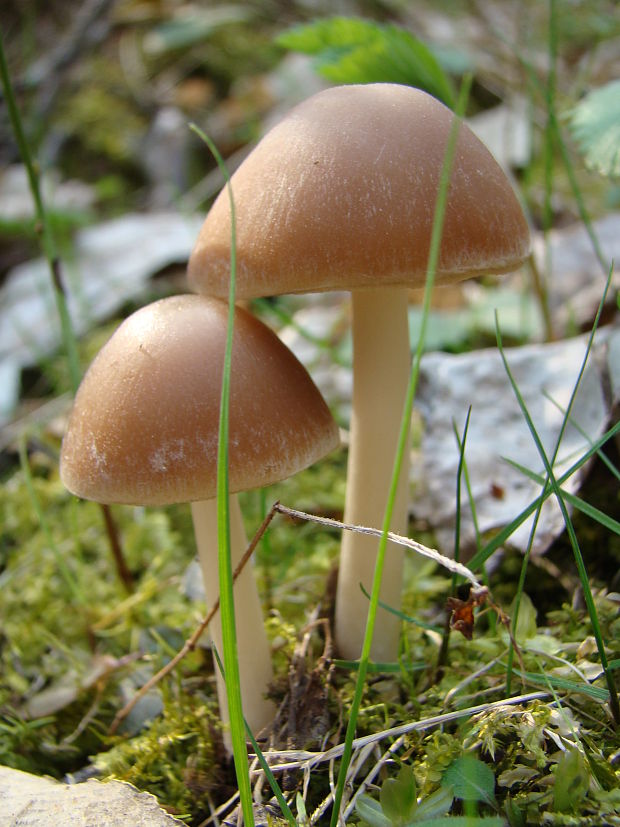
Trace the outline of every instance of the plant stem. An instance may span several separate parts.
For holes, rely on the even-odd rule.
[[[430,309],[432,294],[439,255],[452,164],[460,122],[466,106],[472,79],[466,75],[461,86],[453,123],[448,137],[438,190],[433,222],[419,338],[414,358],[402,416],[397,450],[382,528],[382,534],[377,555],[364,639],[353,700],[351,706],[337,782],[331,820],[331,827],[336,827],[340,817],[340,810],[350,761],[357,720],[362,700],[379,598],[390,523],[399,483],[403,458],[409,437],[409,431],[414,399],[416,392]]]
[[[102,514],[110,547],[114,560],[117,572],[126,589],[129,594],[133,593],[135,589],[134,580],[131,572],[124,557],[119,537],[118,528],[113,516],[110,505],[105,504],[99,504]]]
[[[81,374],[76,340],[68,309],[61,271],[54,238],[45,209],[40,189],[39,174],[33,161],[23,127],[21,118],[14,94],[4,50],[2,37],[0,35],[0,76],[11,123],[21,157],[27,173],[30,188],[34,203],[36,224],[35,229],[40,238],[43,251],[49,268],[53,292],[61,327],[62,338],[67,355],[73,393],[76,392],[81,380]]]
[[[275,716],[275,706],[265,697],[273,677],[270,648],[265,629],[263,615],[252,564],[248,564],[234,582],[235,616],[237,627],[237,645],[239,657],[241,694],[244,716],[252,732],[257,733],[269,724]],[[199,561],[202,572],[207,605],[213,603],[218,589],[217,503],[214,499],[192,502],[191,509]],[[236,568],[248,544],[238,497],[232,494],[229,499],[231,542],[231,564]],[[228,720],[225,684],[216,668],[216,682],[221,718],[226,726]],[[221,616],[217,615],[211,624],[210,633],[216,651],[223,651],[223,642]],[[226,731],[223,737],[227,746],[231,746]]]
[[[243,715],[234,608],[229,499],[228,460],[229,424],[229,407],[236,283],[236,212],[229,174],[217,148],[210,138],[192,123],[191,128],[208,146],[225,178],[229,197],[231,216],[231,248],[228,323],[221,396],[217,462],[218,554],[219,568],[220,606],[223,644],[223,659],[230,726],[230,732],[234,763],[245,827],[254,827],[254,821],[248,759],[245,737],[245,724]]]
[[[48,265],[53,294],[60,323],[61,337],[67,357],[72,393],[76,393],[81,381],[81,371],[76,338],[69,310],[55,241],[41,193],[39,171],[34,163],[23,127],[22,121],[15,97],[4,50],[2,36],[0,31],[0,77],[12,127],[21,157],[26,170],[35,210],[35,229],[39,237],[42,249]],[[133,592],[133,579],[123,556],[122,549],[118,539],[118,532],[109,506],[101,506],[104,521],[118,575],[129,593]]]

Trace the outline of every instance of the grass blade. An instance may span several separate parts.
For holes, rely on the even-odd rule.
[[[190,128],[203,140],[214,157],[225,179],[229,198],[231,214],[231,251],[228,323],[221,393],[217,461],[218,562],[223,652],[223,660],[233,756],[245,827],[253,827],[254,823],[248,759],[245,737],[245,725],[242,708],[234,606],[230,532],[228,458],[230,385],[234,323],[236,275],[236,214],[229,174],[221,155],[210,138],[195,125],[191,123]]]
[[[36,230],[40,237],[43,251],[49,268],[53,292],[61,328],[62,341],[67,355],[72,391],[76,392],[81,380],[81,372],[76,339],[67,304],[54,237],[48,220],[39,185],[39,176],[35,168],[23,127],[21,118],[13,90],[3,45],[3,40],[0,32],[0,77],[11,124],[21,157],[26,169],[29,184],[35,207]]]
[[[620,534],[620,523],[594,506],[586,502],[580,498],[562,489],[562,495],[568,503],[597,522],[606,529],[616,534]],[[532,481],[544,486],[546,481],[542,476],[525,467],[513,460],[503,457],[502,459]]]
[[[14,94],[3,45],[2,33],[0,29],[0,79],[14,135],[27,175],[35,212],[35,227],[49,270],[52,289],[61,331],[61,338],[67,358],[71,389],[74,396],[81,382],[81,371],[76,337],[68,307],[55,241],[50,222],[41,193],[39,173],[33,162],[28,141],[24,131],[21,117]],[[118,533],[109,505],[100,504],[101,510],[118,576],[129,593],[133,590],[133,581],[118,539]]]
[[[488,560],[490,556],[507,542],[510,537],[540,506],[554,491],[548,485],[524,510],[490,540],[485,547],[470,560],[468,565],[471,570],[476,571]],[[593,457],[605,444],[611,438],[620,432],[620,422],[618,422],[602,436],[563,474],[557,478],[557,482],[560,486],[567,481],[570,477]]]
[[[593,686],[587,683],[580,683],[566,679],[542,674],[515,670],[515,674],[527,681],[535,684],[542,685],[571,693],[577,693],[584,694],[597,701],[604,703],[609,701],[609,694],[608,690]]]
[[[551,463],[538,436],[526,405],[512,374],[503,347],[499,326],[496,320],[496,325],[498,346],[504,367],[518,403],[529,429],[546,471],[549,484],[556,498],[564,520],[584,594],[584,598],[592,626],[593,635],[596,641],[597,648],[608,687],[611,713],[616,725],[620,723],[620,706],[614,680],[609,668],[597,612],[584,562],[572,522],[568,513],[562,491],[555,477]],[[594,327],[575,387],[568,406],[564,424],[566,424],[585,366],[590,351],[594,333]],[[563,432],[561,428],[553,459],[557,453]],[[603,306],[604,296],[600,305],[597,321]],[[512,622],[516,624],[516,616]]]
[[[361,653],[354,695],[350,710],[343,752],[336,787],[331,822],[331,827],[338,824],[348,769],[352,755],[352,747],[358,715],[361,705],[374,629],[387,544],[387,540],[410,423],[424,345],[435,274],[437,266],[451,170],[460,121],[464,113],[472,79],[467,75],[462,84],[451,131],[448,138],[439,185],[432,230],[420,332],[406,397],[392,476],[376,561],[364,640]]]
[[[254,750],[256,757],[279,804],[281,811],[292,827],[296,827],[296,821],[286,801],[271,769],[254,736],[248,724],[244,718],[244,724],[246,735]],[[223,664],[218,652],[214,646],[213,653],[216,662],[216,666],[222,675],[225,675]],[[249,776],[249,767],[248,769],[248,778]]]
[[[590,334],[583,359],[561,424],[551,459],[547,460],[543,447],[518,389],[512,378],[501,343],[501,335],[496,315],[496,332],[501,358],[530,432],[547,471],[547,479],[543,487],[543,491],[549,486],[553,475],[552,469],[556,461],[586,367],[593,344],[595,335],[611,281],[612,271],[610,270],[607,281]],[[521,597],[525,584],[527,568],[532,547],[542,511],[542,499],[535,511],[527,549],[523,559],[515,597],[512,624],[513,632],[517,627]],[[581,557],[571,521],[570,528],[567,523],[570,519],[563,500],[558,502],[568,530],[576,559]],[[507,695],[511,690],[511,681],[514,658],[514,648],[512,639],[509,650],[506,686]],[[551,488],[561,500],[560,488],[557,482],[555,487],[551,484]],[[595,610],[593,599],[590,600],[589,611]],[[589,591],[586,574],[584,589]],[[597,641],[597,645],[602,649],[602,642]],[[614,696],[610,689],[610,695]]]

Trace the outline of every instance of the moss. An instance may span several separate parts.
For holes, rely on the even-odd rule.
[[[128,740],[118,742],[108,751],[97,756],[94,762],[103,777],[126,781],[157,796],[159,801],[169,812],[183,816],[192,813],[192,823],[198,823],[209,811],[209,802],[214,790],[221,790],[226,774],[220,763],[220,757],[224,754],[217,715],[208,701],[198,693],[178,692],[166,688],[164,692],[164,705],[162,714],[141,734]]]
[[[146,130],[148,123],[136,107],[121,68],[117,61],[100,54],[93,57],[81,66],[79,82],[64,100],[58,113],[58,124],[70,135],[77,139],[85,151],[95,156],[104,157],[111,161],[125,163],[136,156],[139,143]]]

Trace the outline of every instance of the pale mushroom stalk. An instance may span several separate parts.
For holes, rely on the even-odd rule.
[[[269,686],[273,678],[270,649],[263,625],[262,611],[252,569],[252,564],[250,560],[234,582],[234,598],[237,647],[244,715],[252,731],[257,734],[273,720],[275,707],[258,688]],[[193,501],[191,509],[199,561],[203,576],[208,608],[214,603],[218,595],[217,499]],[[231,495],[229,501],[230,524],[231,560],[233,571],[243,556],[248,544],[242,515],[237,495]],[[217,690],[221,717],[224,723],[229,723],[225,680],[215,664]],[[221,659],[223,655],[221,616],[219,611],[211,622],[209,630],[212,641]]]
[[[353,317],[352,321],[354,378],[344,522],[381,528],[384,519],[410,371],[407,290],[402,288],[353,291],[352,296]],[[348,531],[343,534],[337,591],[335,624],[338,651],[343,658],[359,659],[364,638],[369,601],[360,588],[360,582],[370,594],[373,578],[379,541],[366,535]],[[370,657],[377,662],[393,661],[397,655],[401,621],[394,615],[379,607]],[[400,608],[403,571],[403,549],[390,542],[386,551],[380,599],[396,609]],[[398,490],[390,525],[392,531],[406,536],[408,519],[408,450],[403,458]]]

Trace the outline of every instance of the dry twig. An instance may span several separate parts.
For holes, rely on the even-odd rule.
[[[382,535],[381,530],[362,526],[349,524],[330,518],[317,516],[285,506],[275,501],[247,548],[233,574],[233,583],[244,567],[275,516],[278,513],[291,518],[314,522],[322,526],[361,533],[378,537]],[[129,703],[118,712],[111,725],[109,732],[114,735],[121,723],[144,695],[174,669],[183,658],[197,646],[198,641],[219,609],[219,597],[193,634],[175,656],[145,684],[136,693]],[[467,567],[416,541],[388,531],[387,536],[390,541],[408,548],[435,561],[450,571],[467,579],[477,592],[485,589]]]

